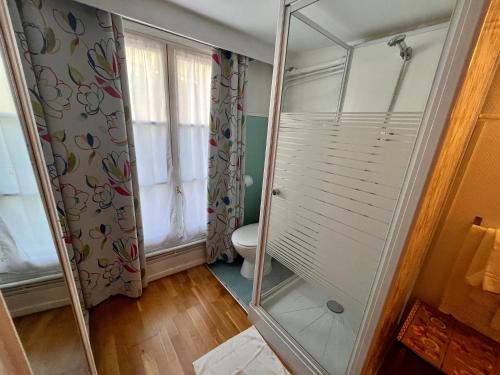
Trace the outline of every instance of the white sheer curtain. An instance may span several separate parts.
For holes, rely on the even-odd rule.
[[[41,276],[54,272],[59,272],[60,268],[50,229],[26,146],[24,142],[24,137],[17,116],[9,116],[3,113],[0,118],[0,158],[1,162],[0,179],[0,283],[12,282]]]
[[[207,182],[208,160],[208,129],[210,105],[211,61],[211,56],[176,48],[174,52],[175,64],[178,139],[180,183],[183,194],[183,203],[184,232],[187,237],[192,237],[206,232],[207,220]]]
[[[131,96],[135,143],[137,158],[145,243],[147,252],[188,242],[204,235],[206,231],[206,209],[207,154],[211,69],[210,56],[170,47],[173,54],[173,71],[167,71],[167,45],[163,42],[128,33],[125,38],[126,42],[127,65]],[[176,104],[175,116],[169,115],[169,102]],[[168,79],[172,82],[173,93],[168,92]]]
[[[3,94],[0,98],[0,285],[60,272],[60,268],[50,229],[37,184],[22,130],[14,104],[2,61],[0,55],[0,90]]]
[[[171,134],[169,128],[166,70],[166,53],[165,46],[161,43],[133,35],[127,34],[125,39],[128,75],[132,109],[132,116],[140,190],[141,207],[145,244],[147,248],[155,247],[176,238],[178,234],[175,211],[175,189],[172,170]]]

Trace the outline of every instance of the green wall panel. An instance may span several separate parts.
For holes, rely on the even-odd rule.
[[[266,144],[267,128],[268,117],[247,116],[246,121],[246,153],[245,158],[246,166],[246,170],[245,174],[253,177],[253,185],[246,188],[245,195],[245,202],[244,223],[249,224],[254,223],[259,221],[259,216],[264,164]]]

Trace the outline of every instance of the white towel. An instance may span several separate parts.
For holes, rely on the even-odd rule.
[[[472,287],[482,288],[486,270],[490,256],[494,247],[497,230],[492,228],[479,227],[482,232],[482,238],[477,247],[471,250],[474,254],[466,273],[466,280]]]
[[[471,266],[476,250],[478,250],[487,232],[487,228],[479,226],[473,225],[470,229],[461,248],[446,286],[439,309],[444,312],[452,315],[458,320],[497,341],[500,342],[500,331],[495,325],[496,320],[494,319],[500,307],[500,300],[495,294],[486,292],[480,288],[474,287],[467,282],[466,277]]]
[[[485,269],[483,281],[482,286],[484,290],[489,292],[494,293],[500,296],[500,230],[497,229],[494,243],[490,253],[488,259]]]

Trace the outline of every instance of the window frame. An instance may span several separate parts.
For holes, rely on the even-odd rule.
[[[167,121],[167,126],[170,133],[170,148],[172,164],[172,178],[175,182],[174,186],[176,190],[176,204],[178,204],[180,197],[183,193],[180,184],[181,180],[180,173],[179,133],[178,129],[179,125],[179,120],[177,108],[175,50],[186,50],[192,53],[207,56],[211,56],[211,48],[208,46],[190,39],[170,33],[166,31],[134,22],[130,20],[124,20],[124,27],[125,41],[127,34],[148,39],[153,40],[163,45],[163,55],[165,63],[164,70],[166,95]],[[168,253],[176,253],[184,249],[188,250],[194,245],[206,242],[206,232],[186,240],[181,239],[175,240],[167,240],[159,244],[145,247],[146,258],[152,257]],[[154,121],[150,122],[141,121],[147,123],[154,123]]]

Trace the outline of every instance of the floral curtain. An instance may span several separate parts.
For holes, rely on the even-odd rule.
[[[145,285],[145,266],[132,129],[130,121],[123,34],[121,19],[115,15],[73,1],[59,0],[11,0],[9,6],[45,159],[57,205],[58,213],[77,283],[80,287],[85,307],[94,306],[115,293],[134,297],[140,296]]]
[[[244,181],[245,165],[244,161],[245,139],[245,113],[246,103],[245,90],[247,79],[248,58],[228,51],[217,49],[212,52],[212,74],[209,141],[208,203],[207,261],[211,263],[219,258],[227,262],[232,262],[236,255],[231,240],[232,233],[243,223],[244,201]]]

